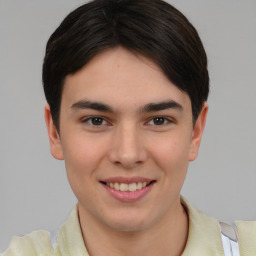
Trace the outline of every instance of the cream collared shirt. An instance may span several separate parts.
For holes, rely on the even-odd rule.
[[[50,241],[50,234],[46,231],[35,231],[23,237],[13,237],[9,247],[1,256],[81,256],[89,256],[84,243],[78,217],[77,207],[75,207],[67,220],[59,230],[57,237],[57,245],[54,249]],[[222,245],[219,225],[217,220],[204,214],[200,211],[196,210],[188,201],[182,198],[182,203],[186,210],[189,216],[189,233],[186,246],[182,256],[224,256]],[[256,221],[252,222],[240,221],[235,223],[238,228],[239,244],[241,256],[256,256]]]

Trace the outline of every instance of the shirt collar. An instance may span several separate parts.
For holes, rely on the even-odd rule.
[[[187,243],[182,256],[197,256],[199,255],[216,256],[214,255],[223,256],[223,252],[219,225],[217,220],[213,218],[206,215],[200,211],[196,209],[183,197],[181,197],[181,202],[189,217],[189,231]],[[90,256],[84,244],[82,233],[79,221],[78,210],[77,205],[72,211],[66,222],[62,226],[58,232],[57,245],[61,255],[66,256],[72,255],[81,256]]]

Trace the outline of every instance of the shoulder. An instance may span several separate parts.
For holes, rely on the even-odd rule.
[[[188,215],[189,219],[189,230],[187,243],[184,251],[183,256],[200,255],[216,255],[220,256],[224,255],[220,231],[219,223],[216,219],[209,216],[205,214],[201,211],[194,208],[190,202],[183,197],[181,197],[181,202]]]
[[[245,253],[245,255],[255,255],[256,249],[256,221],[236,221],[235,223],[237,227],[238,231],[238,236],[240,251],[244,251]]]
[[[22,237],[14,236],[11,241],[9,247],[6,251],[1,254],[1,256],[14,256],[27,255],[32,256],[45,255],[49,256],[51,255],[55,255],[54,250],[51,245],[50,238],[50,233],[46,231],[42,230],[38,231],[35,231]]]

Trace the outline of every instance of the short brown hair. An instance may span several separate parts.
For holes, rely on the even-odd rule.
[[[206,101],[209,93],[209,79],[207,67],[207,57],[204,48],[197,32],[193,26],[183,14],[171,5],[161,0],[95,0],[81,6],[69,14],[51,36],[48,41],[46,48],[46,52],[43,67],[43,82],[45,95],[50,107],[55,126],[59,129],[59,116],[62,92],[65,77],[78,71],[96,55],[104,50],[120,46],[149,58],[155,62],[163,71],[168,78],[181,90],[185,92],[189,95],[192,106],[193,121],[195,122],[201,110],[204,101]]]

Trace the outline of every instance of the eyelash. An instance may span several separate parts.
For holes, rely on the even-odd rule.
[[[86,123],[91,126],[95,127],[99,127],[107,125],[107,126],[110,125],[110,121],[109,123],[104,117],[98,116],[91,116],[82,120],[82,123]],[[166,117],[162,116],[157,116],[150,118],[146,123],[146,125],[153,126],[162,126],[167,125],[171,123],[174,123],[174,121]],[[96,119],[96,123],[98,118],[100,122],[100,124],[93,124],[93,120],[94,119]],[[161,121],[164,123],[156,124],[154,123],[156,121]],[[151,123],[152,121],[153,123]]]
[[[87,123],[87,124],[92,126],[95,127],[100,127],[104,125],[109,125],[109,122],[107,121],[106,120],[104,117],[98,116],[92,116],[88,117],[82,120],[82,123]],[[102,123],[98,125],[92,123],[93,121],[93,119],[98,119],[102,121],[104,123],[106,124],[102,124]]]
[[[174,121],[166,117],[162,116],[156,116],[152,118],[147,122],[148,125],[157,126],[162,126],[172,123],[174,123]],[[154,124],[156,123],[150,124],[150,122],[158,121],[156,120],[159,119],[164,122],[160,124]]]

